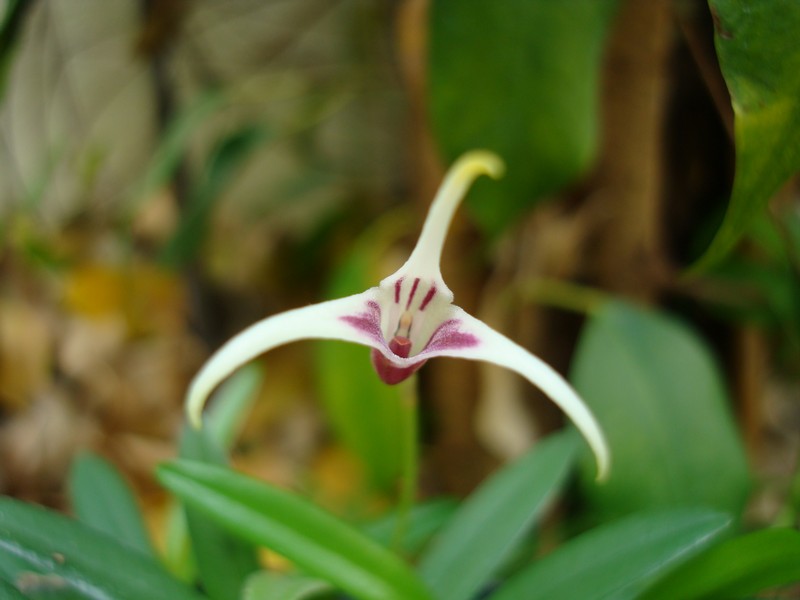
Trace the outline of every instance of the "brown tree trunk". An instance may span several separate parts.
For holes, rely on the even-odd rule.
[[[663,143],[665,110],[668,97],[668,76],[674,30],[670,0],[628,0],[621,5],[607,48],[602,98],[603,124],[600,157],[590,186],[593,191],[585,206],[593,215],[594,228],[586,249],[587,269],[597,284],[606,289],[646,301],[653,301],[664,278],[665,261],[663,257],[662,238]]]

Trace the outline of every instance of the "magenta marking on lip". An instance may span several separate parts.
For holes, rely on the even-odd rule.
[[[423,311],[433,298],[436,293],[436,288],[434,283],[425,296],[420,306],[419,311]]]
[[[420,280],[420,278],[415,278],[409,296],[406,308],[407,310],[410,306],[411,302],[412,302],[418,287]]]
[[[399,278],[395,283],[395,289],[394,300],[396,304],[399,304],[400,300],[401,288],[403,280],[403,278]]]
[[[368,301],[366,304],[367,311],[354,315],[345,315],[340,317],[341,320],[347,323],[360,331],[377,343],[381,345],[385,345],[385,341],[380,327],[381,311],[379,304],[374,301]]]
[[[442,323],[434,332],[421,354],[436,351],[451,349],[462,349],[477,346],[480,342],[479,338],[471,333],[461,331],[458,326],[462,323],[457,319],[451,319]]]

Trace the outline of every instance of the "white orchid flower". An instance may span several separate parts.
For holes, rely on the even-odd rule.
[[[444,356],[486,361],[515,371],[546,393],[570,418],[585,437],[595,454],[599,479],[606,478],[611,458],[604,436],[591,412],[570,385],[555,370],[520,346],[452,303],[454,297],[440,274],[440,259],[445,237],[454,213],[471,183],[482,173],[498,179],[504,172],[503,160],[489,151],[472,151],[461,157],[448,172],[433,202],[416,246],[405,264],[396,272],[363,293],[287,311],[261,320],[232,338],[208,360],[192,382],[188,394],[186,408],[190,423],[200,428],[202,409],[210,393],[235,370],[261,354],[278,346],[303,339],[338,339],[371,347],[372,362],[379,377],[387,384],[395,384],[407,378],[431,358]]]

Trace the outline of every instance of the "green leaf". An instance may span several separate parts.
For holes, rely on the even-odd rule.
[[[138,208],[139,203],[145,200],[159,188],[167,185],[185,157],[189,143],[193,135],[206,123],[210,116],[219,110],[225,102],[225,98],[223,94],[217,91],[209,91],[200,94],[189,106],[179,112],[169,125],[163,136],[146,172],[139,183],[135,186],[132,196],[132,208]]]
[[[431,598],[424,586],[398,557],[328,513],[304,499],[289,492],[223,468],[190,461],[178,461],[159,467],[158,474],[160,481],[189,505],[205,512],[209,517],[241,538],[265,546],[284,556],[310,574],[326,580],[357,597],[408,600]]]
[[[200,596],[167,574],[153,558],[118,542],[93,528],[54,512],[8,498],[0,498],[0,575],[7,581],[16,582],[22,573],[29,572],[61,579],[66,586],[80,598],[104,600],[111,598],[146,598],[154,600],[200,600]]]
[[[428,542],[452,517],[458,507],[458,503],[454,499],[441,498],[417,504],[413,506],[408,516],[408,520],[403,537],[403,550],[409,554],[414,554]],[[361,525],[361,531],[369,537],[387,547],[391,547],[395,537],[398,515],[394,512],[380,519]]]
[[[230,594],[241,586],[246,576],[258,569],[257,553],[253,547],[233,537],[214,523],[209,522],[201,516],[190,515],[192,511],[181,506],[173,506],[167,528],[166,561],[171,571],[184,580],[192,580],[198,575],[197,562],[201,563],[200,577],[207,580],[207,585],[217,588],[220,594]],[[203,430],[197,431],[185,425],[181,436],[179,452],[181,457],[221,465],[228,465],[226,452],[233,444],[237,434],[256,397],[256,391],[263,378],[263,368],[253,364],[239,370],[220,386],[211,399]]]
[[[396,483],[400,468],[400,456],[401,442],[397,424],[401,421],[399,390],[398,386],[386,386],[375,373],[370,362],[369,350],[360,346],[338,342],[321,341],[316,343],[315,354],[321,398],[330,422],[344,445],[355,454],[364,466],[370,484],[381,490],[391,490]]]
[[[4,598],[8,600],[30,600],[30,598],[22,594],[17,587],[8,582],[4,580],[0,579],[0,597]]]
[[[714,292],[705,301],[715,312],[715,316],[740,324],[744,322],[755,325],[773,335],[776,346],[774,359],[778,369],[789,367],[786,363],[790,361],[795,365],[800,353],[800,280],[796,275],[800,256],[798,240],[800,229],[800,217],[790,206],[772,215],[762,214],[752,219],[745,238],[748,242],[748,252],[728,256],[705,274],[707,285]]]
[[[563,3],[550,0],[459,1],[433,0],[431,11],[429,105],[434,133],[447,162],[451,162],[468,149],[485,148],[497,152],[507,162],[507,175],[498,182],[477,181],[467,201],[479,223],[490,232],[499,232],[536,201],[570,183],[591,166],[597,147],[599,76],[605,38],[617,4],[616,0],[572,0]]]
[[[262,571],[251,576],[248,580],[242,596],[242,600],[305,600],[333,590],[328,582],[296,573],[284,574]]]
[[[127,484],[112,464],[97,455],[86,453],[81,455],[73,462],[69,480],[69,491],[73,510],[78,519],[89,525],[146,554],[153,554],[153,549],[136,500]]]
[[[267,133],[263,127],[253,125],[243,127],[220,141],[212,153],[203,171],[203,176],[190,194],[190,198],[177,230],[162,250],[159,259],[162,264],[175,268],[185,264],[193,258],[204,240],[212,211],[225,188],[230,182],[255,148],[267,138]]]
[[[264,379],[264,369],[260,364],[251,363],[239,369],[223,382],[209,401],[209,406],[204,423],[212,438],[225,450],[230,450],[245,422],[250,411],[258,396],[257,392]]]
[[[220,600],[225,600],[238,597],[248,576],[257,571],[259,567],[257,556],[252,547],[212,523],[208,523],[205,515],[194,510],[186,510],[186,520],[197,568],[197,572],[205,590],[211,597]]]
[[[474,597],[513,551],[524,539],[525,534],[549,505],[564,483],[578,448],[577,436],[570,431],[548,437],[527,454],[496,473],[468,498],[423,555],[419,565],[419,573],[440,600],[465,600]]]
[[[595,313],[584,330],[573,365],[572,382],[595,414],[608,439],[613,463],[609,479],[600,486],[594,482],[595,470],[588,460],[584,462],[583,477],[588,504],[602,520],[649,508],[702,505],[739,515],[751,485],[744,450],[729,411],[730,402],[717,366],[709,352],[693,332],[672,318],[617,302],[609,302]]]
[[[187,582],[194,582],[197,577],[197,568],[189,538],[186,514],[183,506],[176,502],[171,505],[169,510],[165,529],[164,560],[165,565],[170,572],[182,581]]]
[[[185,517],[193,555],[197,568],[197,574],[208,594],[218,600],[225,600],[238,597],[248,576],[259,569],[258,557],[253,545],[233,535],[217,523],[208,519],[206,515],[184,500]],[[180,442],[180,456],[209,464],[226,466],[228,462],[224,451],[208,429],[196,430],[186,424]]]
[[[731,517],[704,509],[681,509],[676,510],[634,515],[588,532],[570,541],[510,579],[492,596],[492,600],[575,598],[586,600],[609,598],[624,600],[636,598],[644,589],[666,573],[710,545],[731,525]]]
[[[182,458],[223,466],[228,466],[228,459],[224,449],[217,439],[214,438],[210,429],[206,427],[200,429],[196,429],[185,422],[179,439],[178,450],[179,456]]]
[[[652,588],[645,596],[648,600],[669,600],[680,598],[685,600],[714,598],[721,599],[741,598],[772,587],[800,583],[800,534],[795,530],[781,528],[763,530],[723,542],[682,566]]]
[[[12,60],[17,42],[22,32],[26,16],[33,4],[32,0],[9,0],[0,5],[0,99],[4,97],[7,86],[8,75],[11,69]]]
[[[316,344],[315,364],[320,395],[329,420],[344,445],[363,462],[370,483],[379,489],[390,490],[396,485],[401,468],[402,435],[398,423],[402,422],[401,409],[402,387],[385,385],[375,373],[370,362],[369,350],[360,346],[338,342],[321,341]],[[403,215],[392,214],[391,218],[382,220],[356,241],[347,257],[333,274],[326,294],[327,298],[337,298],[364,291],[378,282],[378,261],[386,249],[408,230],[408,218]]]
[[[65,579],[59,576],[51,574],[40,574],[29,571],[24,571],[19,574],[16,580],[14,589],[24,594],[22,597],[28,600],[83,600],[87,597],[80,592],[70,587]],[[5,599],[7,596],[0,596]]]
[[[800,46],[795,42],[800,28],[800,5],[794,0],[709,0],[714,15],[716,34],[716,46],[721,68],[732,98],[735,120],[736,170],[730,202],[725,218],[711,245],[694,269],[704,269],[716,263],[727,254],[748,228],[751,220],[766,207],[769,200],[789,177],[800,170]]]

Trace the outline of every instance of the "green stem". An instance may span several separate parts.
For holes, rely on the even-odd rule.
[[[401,420],[401,440],[402,446],[400,484],[396,514],[396,521],[392,541],[392,547],[395,551],[400,552],[408,527],[409,516],[416,498],[419,467],[418,460],[418,407],[416,379],[415,375],[402,384],[400,398]]]
[[[513,295],[525,302],[534,302],[538,304],[589,315],[595,313],[610,299],[607,293],[593,288],[557,279],[542,278],[531,281],[522,282],[513,287],[508,293]]]

